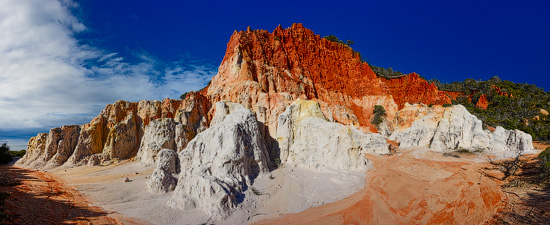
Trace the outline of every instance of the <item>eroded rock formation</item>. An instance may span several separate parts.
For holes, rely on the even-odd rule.
[[[320,170],[322,169],[339,170],[367,170],[367,164],[366,153],[384,154],[389,153],[388,146],[384,137],[379,134],[366,134],[356,129],[352,126],[346,126],[338,123],[328,122],[324,116],[318,103],[313,101],[297,100],[291,105],[279,117],[277,135],[277,139],[280,150],[280,158],[281,162],[286,164]]]
[[[174,190],[176,186],[178,180],[176,176],[180,171],[180,167],[179,160],[177,154],[174,150],[168,149],[163,149],[158,152],[155,170],[147,182],[147,187],[148,191],[155,193],[164,193],[169,192]]]
[[[154,119],[169,118],[175,121],[180,129],[165,132],[174,132],[175,150],[182,150],[191,139],[199,132],[207,128],[208,120],[208,111],[210,107],[210,103],[207,98],[197,92],[191,92],[182,100],[147,101],[133,102],[120,101],[107,105],[103,111],[88,124],[80,126],[64,126],[52,129],[49,133],[40,134],[29,141],[27,149],[28,153],[17,164],[37,168],[42,168],[46,166],[58,166],[64,164],[71,165],[78,165],[108,163],[114,159],[126,159],[135,157],[141,145],[145,148],[150,144],[150,138],[153,134],[148,134],[146,143],[142,143],[142,139],[145,133],[145,129]],[[146,159],[148,164],[152,164],[151,159]],[[152,129],[151,133],[162,132]],[[158,122],[154,122],[152,126],[158,126]],[[51,159],[55,154],[55,159]]]
[[[400,143],[400,147],[414,147],[418,146],[429,147],[433,149],[459,149],[478,150],[524,152],[528,152],[533,150],[532,140],[531,136],[521,131],[517,130],[512,131],[499,127],[492,132],[488,130],[483,130],[482,122],[474,116],[469,113],[466,108],[460,105],[456,105],[449,107],[436,106],[428,107],[424,105],[407,105],[404,109],[397,113],[396,119],[390,125],[394,130],[389,139]]]
[[[243,193],[251,186],[254,179],[263,172],[267,172],[269,162],[265,145],[259,129],[257,120],[252,112],[241,105],[227,102],[218,102],[216,106],[216,123],[195,137],[179,155],[181,170],[178,180],[186,182],[179,182],[169,205],[182,209],[200,208],[210,215],[218,219],[227,217],[232,210],[244,198]]]

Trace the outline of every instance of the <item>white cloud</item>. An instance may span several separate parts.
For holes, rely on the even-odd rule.
[[[216,72],[214,68],[208,66],[175,64],[159,69],[154,59],[145,54],[141,56],[142,62],[135,64],[128,63],[117,53],[103,51],[90,46],[80,45],[73,34],[86,30],[86,26],[70,13],[70,7],[75,7],[76,3],[66,0],[0,0],[0,131],[23,129],[47,129],[64,124],[79,124],[86,123],[106,105],[120,99],[134,101],[145,99],[177,98],[181,93],[203,87]],[[97,66],[89,68],[82,65],[91,60],[97,62]]]

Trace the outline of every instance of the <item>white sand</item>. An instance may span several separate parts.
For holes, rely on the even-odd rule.
[[[114,165],[90,167],[86,166],[71,168],[58,168],[48,171],[56,174],[64,179],[95,205],[102,207],[107,213],[118,213],[126,217],[137,218],[153,224],[245,224],[289,213],[295,213],[313,207],[340,200],[362,189],[365,184],[365,172],[336,172],[332,171],[318,172],[308,169],[285,166],[269,173],[262,174],[254,180],[253,188],[262,193],[256,196],[250,188],[245,192],[244,202],[240,203],[230,217],[223,221],[215,221],[200,209],[184,210],[170,208],[165,202],[171,198],[173,192],[164,194],[155,194],[147,192],[145,182],[152,173],[153,166],[145,167],[138,162],[130,162],[126,161]],[[132,182],[123,182],[127,176]]]

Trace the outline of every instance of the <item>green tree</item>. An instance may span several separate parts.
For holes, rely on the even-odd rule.
[[[346,43],[335,36],[333,35],[327,35],[329,36],[324,36],[323,38],[328,40],[334,42],[342,44],[344,44]]]

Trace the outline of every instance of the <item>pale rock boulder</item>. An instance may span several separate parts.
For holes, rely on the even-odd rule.
[[[262,173],[268,171],[268,161],[266,148],[258,127],[258,123],[253,113],[241,105],[227,102],[216,103],[216,122],[209,128],[197,135],[179,155],[181,170],[178,180],[186,182],[178,182],[174,195],[168,203],[170,206],[182,209],[200,208],[213,217],[219,219],[226,218],[244,197],[243,193],[252,185],[253,179]]]
[[[172,191],[175,189],[178,180],[176,177],[180,170],[179,165],[179,160],[176,151],[169,149],[162,149],[157,155],[156,167],[153,173],[150,178],[147,182],[147,190],[154,193],[164,193]]]
[[[281,162],[286,164],[320,170],[363,170],[367,169],[367,160],[365,156],[366,153],[377,154],[385,154],[390,152],[385,138],[379,134],[366,134],[352,127],[346,126],[338,123],[328,122],[321,111],[319,104],[313,101],[300,100],[296,100],[279,116],[277,134],[277,139],[280,150],[280,158]]]
[[[140,159],[141,163],[147,166],[149,165],[153,165],[158,152],[162,149],[167,149],[176,150],[175,136],[176,130],[176,123],[173,119],[169,118],[162,118],[160,119],[152,120],[145,128],[144,134],[141,141],[140,147],[137,153],[137,157]]]
[[[490,137],[489,150],[494,151],[515,151],[518,153],[523,153],[535,151],[532,142],[532,136],[522,131],[518,130],[507,130],[499,126],[497,126]]]
[[[440,150],[449,149],[485,150],[492,151],[505,151],[528,152],[533,150],[532,141],[531,136],[521,131],[517,130],[511,131],[498,126],[493,133],[488,130],[483,130],[482,121],[473,115],[469,113],[465,107],[461,105],[456,105],[449,107],[436,106],[430,107],[423,105],[410,105],[404,108],[404,113],[398,112],[396,118],[392,121],[390,126],[395,129],[388,139],[399,142],[401,147],[427,147]],[[402,122],[412,120],[406,116],[413,116],[414,122],[408,127],[409,122]]]
[[[439,121],[438,126],[433,136],[433,139],[429,148],[440,149],[486,149],[489,144],[489,133],[484,131],[482,127],[482,121],[468,112],[466,108],[461,105],[458,105],[449,107],[444,111],[443,115]]]

